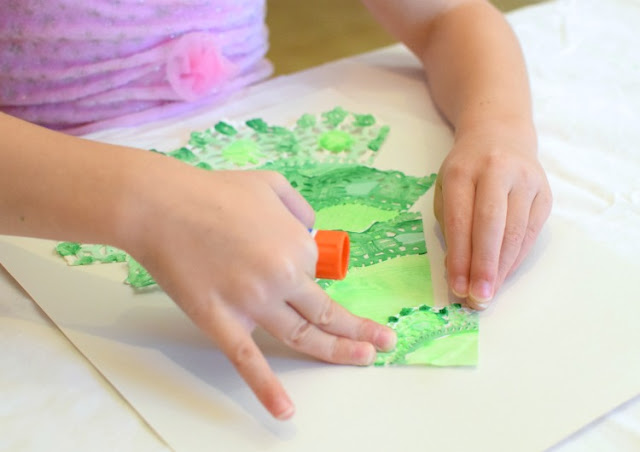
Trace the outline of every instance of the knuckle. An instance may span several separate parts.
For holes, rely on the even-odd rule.
[[[291,347],[296,349],[299,348],[307,341],[312,328],[312,326],[306,319],[301,319],[297,326],[295,327],[285,339],[285,343]]]
[[[461,181],[470,180],[471,174],[467,166],[462,162],[454,161],[449,163],[446,167],[445,175],[442,182],[442,185],[455,184]]]
[[[485,250],[485,251],[478,253],[475,257],[476,262],[478,263],[480,268],[493,268],[497,263],[498,257],[496,252],[492,250]]]
[[[235,293],[233,294],[233,298],[237,299],[242,306],[254,306],[258,307],[263,306],[269,301],[268,290],[264,283],[261,279],[248,278],[239,284],[235,284]]]
[[[464,250],[460,250],[456,252],[449,251],[446,256],[446,268],[449,275],[454,276],[463,275],[468,274],[470,269],[472,259],[471,252],[471,248]]]
[[[494,149],[486,153],[485,159],[487,167],[499,172],[506,170],[509,165],[509,156],[504,153]]]
[[[519,226],[511,226],[513,227],[508,227],[505,231],[503,239],[503,247],[519,247],[529,232],[527,228]]]
[[[274,271],[277,273],[273,276],[287,287],[290,287],[296,283],[298,276],[299,272],[298,265],[296,265],[296,260],[288,256],[281,255],[275,262]]]
[[[323,299],[319,317],[318,318],[316,324],[320,326],[326,326],[331,324],[334,320],[336,312],[335,304],[326,293]]]
[[[543,206],[544,206],[545,218],[549,216],[551,211],[554,199],[553,198],[553,194],[550,189],[549,189],[537,195],[541,197],[541,201]]]
[[[523,241],[530,242],[534,241],[537,237],[539,233],[539,228],[535,226],[530,224],[526,229],[524,234],[523,235]]]
[[[251,342],[246,340],[241,341],[232,348],[229,358],[234,367],[239,370],[245,369],[251,366],[251,365],[258,357],[258,352]]]
[[[327,354],[326,361],[337,363],[338,362],[342,362],[341,350],[340,343],[341,338],[336,337],[332,337],[328,346],[327,350]]]
[[[213,310],[212,305],[214,302],[207,297],[196,297],[189,300],[189,302],[182,302],[179,304],[184,313],[192,320],[197,323],[204,319],[210,318]]]
[[[539,184],[537,175],[531,172],[530,169],[525,166],[519,166],[512,171],[513,177],[513,184],[523,188],[527,193],[534,193],[537,188]],[[505,168],[505,172],[509,170]]]
[[[490,252],[485,252],[474,255],[474,260],[472,274],[472,279],[483,279],[492,282],[496,275],[498,263],[497,256]]]
[[[467,216],[463,212],[459,211],[455,211],[448,214],[445,218],[445,226],[446,230],[455,235],[457,235],[467,230],[468,221]]]
[[[375,337],[378,331],[379,325],[371,320],[362,318],[360,322],[359,327],[358,325],[356,340],[369,340]]]
[[[288,244],[275,256],[271,256],[271,261],[270,265],[273,271],[272,277],[276,281],[289,287],[299,284],[302,276],[307,268],[315,273],[315,268],[318,257],[318,250],[315,243],[309,234],[306,234],[300,238],[292,237]]]
[[[499,204],[495,202],[487,202],[477,207],[476,215],[478,220],[484,222],[489,222],[498,217],[499,213],[500,213],[501,209]]]
[[[508,263],[506,260],[501,260],[496,275],[497,280],[501,280],[504,279],[512,267],[514,262],[510,260]]]
[[[454,278],[460,275],[464,275],[469,273],[469,262],[461,259],[451,259],[447,258],[447,272],[450,277]]]

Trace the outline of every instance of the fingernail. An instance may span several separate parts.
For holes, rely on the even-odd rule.
[[[369,346],[368,348],[367,346],[367,352],[356,357],[356,364],[362,365],[363,366],[367,366],[373,363],[377,357],[377,353],[374,347],[373,346]]]
[[[275,415],[276,419],[281,420],[287,420],[291,418],[295,412],[295,408],[293,404],[288,400],[282,399],[279,403],[280,407],[276,410],[274,410],[277,414]]]
[[[473,306],[469,306],[473,309],[477,310],[482,311],[488,308],[489,304],[489,302],[483,302],[473,301]]]
[[[454,295],[460,298],[466,298],[468,295],[468,284],[467,279],[463,276],[458,276],[454,281],[452,288]]]
[[[469,296],[476,305],[486,307],[491,299],[493,295],[492,290],[493,292],[492,286],[489,282],[484,280],[480,280],[472,283],[470,291]]]
[[[389,351],[394,349],[397,341],[397,337],[394,331],[387,328],[383,328],[378,334],[374,344],[377,349],[383,351]]]

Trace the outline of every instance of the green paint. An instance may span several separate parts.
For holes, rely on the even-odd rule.
[[[331,130],[323,133],[318,140],[320,147],[334,153],[341,152],[350,149],[350,148],[356,140],[351,135],[346,132],[339,130]]]
[[[88,265],[92,264],[96,262],[96,259],[89,255],[85,255],[83,256],[79,256],[76,261],[71,265]]]
[[[350,266],[357,267],[375,265],[382,262],[402,256],[426,254],[426,245],[424,241],[422,220],[419,214],[406,212],[399,214],[390,220],[374,223],[367,231],[357,232],[350,232],[351,245],[350,260]],[[412,240],[410,245],[404,242]]]
[[[275,135],[285,136],[289,136],[293,133],[288,129],[284,127],[280,126],[273,126],[269,128],[269,132]]]
[[[56,250],[59,255],[63,257],[70,256],[75,256],[81,249],[81,244],[74,242],[63,242],[56,245]]]
[[[81,244],[73,242],[62,242],[56,246],[56,252],[67,261],[71,265],[88,265],[96,263],[102,263],[125,262],[127,255],[125,252],[110,246],[91,244]]]
[[[322,114],[325,124],[333,128],[337,127],[348,115],[348,112],[341,107],[335,107],[333,110],[323,113]]]
[[[154,285],[157,283],[155,281],[144,267],[132,258],[130,256],[127,258],[128,270],[128,276],[124,282],[136,288],[142,288]]]
[[[387,221],[398,215],[398,212],[386,210],[371,206],[359,204],[342,204],[333,206],[326,207],[316,212],[316,218],[314,227],[317,229],[329,229],[327,230],[339,229],[357,232],[362,232],[370,228],[374,222]]]
[[[394,351],[379,354],[375,365],[405,364],[458,365],[474,365],[477,361],[477,343],[478,321],[477,313],[473,313],[456,304],[441,309],[431,308],[427,304],[416,307],[400,309],[400,313],[386,324],[397,332],[398,341]]]
[[[396,240],[405,245],[414,245],[418,244],[424,240],[424,235],[422,232],[410,233],[401,233],[396,236]]]
[[[286,158],[265,165],[261,168],[277,171],[283,174],[296,189],[303,195],[316,211],[333,205],[356,203],[381,208],[385,210],[404,211],[411,207],[431,186],[434,180],[431,176],[420,178],[405,175],[398,171],[384,171],[362,165],[340,165],[333,163],[309,162],[293,166]],[[368,190],[362,190],[366,183]]]
[[[380,130],[377,136],[371,141],[370,141],[368,145],[369,149],[373,150],[374,151],[378,151],[386,139],[387,136],[390,130],[389,126],[385,126],[380,129]]]
[[[358,127],[366,127],[374,125],[376,121],[374,116],[370,114],[354,114],[354,125]]]
[[[198,157],[189,149],[185,147],[182,147],[178,149],[170,152],[167,154],[174,158],[187,163],[193,163],[198,161]]]
[[[254,141],[246,139],[234,141],[222,150],[222,154],[223,158],[231,162],[235,165],[241,167],[245,166],[251,163],[258,163],[260,157],[262,157],[258,144]]]
[[[370,144],[373,140],[379,144],[378,150],[384,141],[385,134],[379,132],[385,127],[377,125],[374,118],[370,115],[351,114],[339,106],[320,115],[304,114],[298,120],[292,129],[276,125],[272,126],[260,118],[251,119],[238,126],[222,123],[201,132],[193,132],[189,141],[189,149],[198,157],[200,162],[205,162],[215,169],[228,169],[239,168],[235,163],[224,158],[221,151],[235,141],[250,140],[258,144],[262,157],[248,162],[242,168],[258,168],[270,162],[286,161],[289,166],[295,168],[310,162],[321,162],[339,165],[352,164],[370,165],[378,152],[371,149]],[[319,137],[329,131],[340,132],[326,137],[343,138],[329,141],[328,147],[335,147],[334,141],[344,143],[338,147],[344,148],[339,152],[326,152],[320,143]],[[345,134],[349,135],[353,141],[345,148]],[[350,114],[355,120],[347,120]],[[195,160],[187,163],[194,164],[199,161]],[[231,131],[230,126],[235,130],[235,134]],[[346,145],[351,141],[346,138]]]
[[[257,118],[246,121],[246,125],[252,129],[259,133],[268,133],[270,128],[269,127],[265,121],[259,118]]]
[[[190,135],[189,145],[196,148],[201,147],[205,147],[216,142],[215,138],[210,130],[206,130],[202,132],[198,132],[194,131]]]
[[[349,184],[346,188],[346,194],[353,196],[365,196],[369,195],[378,184],[373,181],[364,181],[360,182],[354,182]]]
[[[394,315],[407,306],[413,306],[425,304],[432,306],[433,302],[429,261],[426,255],[414,255],[398,257],[372,266],[357,268],[351,267],[345,279],[331,284],[326,290],[331,297],[354,314],[366,317],[383,324],[387,322],[389,316]]]
[[[298,141],[295,135],[291,132],[285,129],[283,132],[277,132],[278,129],[274,129],[274,134],[277,135],[277,139],[274,145],[275,150],[280,154],[285,153],[289,155],[293,155],[297,154],[300,149]]]
[[[307,128],[312,127],[316,125],[316,119],[314,115],[308,114],[304,114],[296,122],[298,127],[303,128]]]
[[[207,170],[211,171],[213,168],[209,163],[205,162],[200,162],[194,166],[196,166],[196,167]]]
[[[401,317],[406,316],[412,313],[414,309],[406,307],[402,309],[398,315],[398,317]]]
[[[224,135],[231,136],[235,135],[238,133],[236,129],[234,127],[227,123],[220,121],[214,127],[215,130],[220,133]]]
[[[426,363],[435,366],[473,366],[477,364],[478,360],[478,329],[463,333],[459,333],[441,337],[432,340],[427,343],[422,343],[411,352],[407,353],[404,357],[404,363],[407,365],[418,365]]]

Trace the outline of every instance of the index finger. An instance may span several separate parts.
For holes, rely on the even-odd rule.
[[[280,420],[287,420],[294,414],[295,408],[283,387],[264,357],[262,353],[247,330],[230,309],[220,303],[211,303],[210,308],[205,316],[198,319],[197,323],[217,344],[243,379],[251,389],[264,407],[276,418]]]
[[[469,298],[474,303],[476,308],[484,308],[494,295],[499,262],[507,216],[507,202],[508,190],[495,178],[487,177],[478,182],[476,196],[476,201],[473,220],[472,245],[472,260],[471,265]]]
[[[444,234],[447,250],[446,266],[448,277],[448,283],[454,293],[457,297],[464,298],[468,297],[472,246],[471,240],[475,194],[475,186],[471,179],[455,175],[443,179],[442,194],[442,211]]]

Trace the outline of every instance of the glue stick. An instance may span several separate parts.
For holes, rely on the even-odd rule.
[[[346,277],[350,251],[350,242],[348,234],[344,231],[328,230],[310,230],[318,247],[318,259],[316,267],[316,278],[340,280]]]

